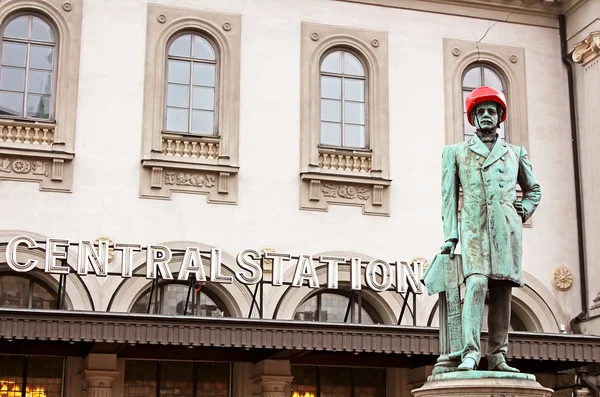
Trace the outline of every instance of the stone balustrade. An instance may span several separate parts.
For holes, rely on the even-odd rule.
[[[162,138],[162,153],[168,156],[187,158],[212,159],[218,159],[219,155],[219,143],[215,138],[199,137],[173,137],[165,135]]]
[[[349,151],[342,151],[327,149],[320,149],[318,159],[320,168],[328,170],[347,171],[366,173],[370,172],[372,166],[371,153],[360,153]]]
[[[52,145],[54,142],[55,130],[55,126],[51,124],[3,120],[0,120],[0,142],[17,143],[36,145]]]

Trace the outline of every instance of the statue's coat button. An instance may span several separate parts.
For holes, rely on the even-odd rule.
[[[480,158],[480,156],[476,156],[476,160],[479,160]]]

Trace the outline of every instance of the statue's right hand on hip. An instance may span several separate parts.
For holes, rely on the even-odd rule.
[[[457,243],[457,242],[453,240],[449,240],[441,246],[441,254],[449,254],[451,259],[455,258],[454,257],[454,253]]]

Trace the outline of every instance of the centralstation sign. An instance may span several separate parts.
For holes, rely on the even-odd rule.
[[[359,258],[327,255],[313,256],[305,254],[293,255],[285,253],[269,252],[262,254],[253,249],[244,249],[237,254],[236,261],[241,270],[233,272],[233,276],[223,274],[221,249],[215,248],[208,251],[192,246],[179,251],[184,254],[176,279],[186,281],[193,277],[198,282],[206,282],[231,284],[234,277],[239,282],[246,285],[254,285],[263,281],[263,261],[269,259],[272,263],[272,273],[270,283],[274,286],[281,286],[287,284],[284,279],[284,264],[290,264],[296,267],[290,285],[297,287],[305,285],[311,288],[318,288],[322,286],[318,278],[316,268],[319,263],[327,266],[327,288],[338,289],[339,267],[345,265],[350,266],[350,282],[352,290],[360,290],[362,286],[363,272],[363,261]],[[10,240],[5,253],[7,265],[16,272],[28,272],[38,267],[38,260],[30,258],[25,261],[18,261],[17,254],[24,246],[30,249],[45,249],[45,260],[44,269],[46,273],[63,275],[71,273],[72,268],[66,264],[68,248],[72,245],[77,245],[77,274],[83,276],[91,274],[102,277],[114,274],[108,272],[109,248],[121,253],[121,277],[128,278],[133,276],[133,261],[135,253],[146,251],[146,278],[156,280],[158,276],[166,280],[175,280],[170,264],[174,256],[174,250],[163,245],[142,246],[141,244],[121,243],[110,244],[108,240],[101,239],[95,244],[88,240],[80,240],[74,244],[65,239],[49,238],[43,244],[26,235],[19,235]],[[424,291],[420,281],[423,271],[422,264],[418,262],[410,263],[403,261],[389,262],[382,259],[375,259],[367,262],[364,271],[364,281],[371,290],[378,292],[394,289],[399,293],[411,292],[419,294]],[[210,262],[208,278],[201,258],[205,258]]]

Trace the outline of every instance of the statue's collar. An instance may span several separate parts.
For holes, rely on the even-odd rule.
[[[476,153],[486,158],[483,166],[487,166],[503,156],[508,150],[506,146],[505,141],[500,137],[498,137],[491,151],[487,148],[485,144],[481,141],[477,135],[473,135],[469,142],[469,148]]]

